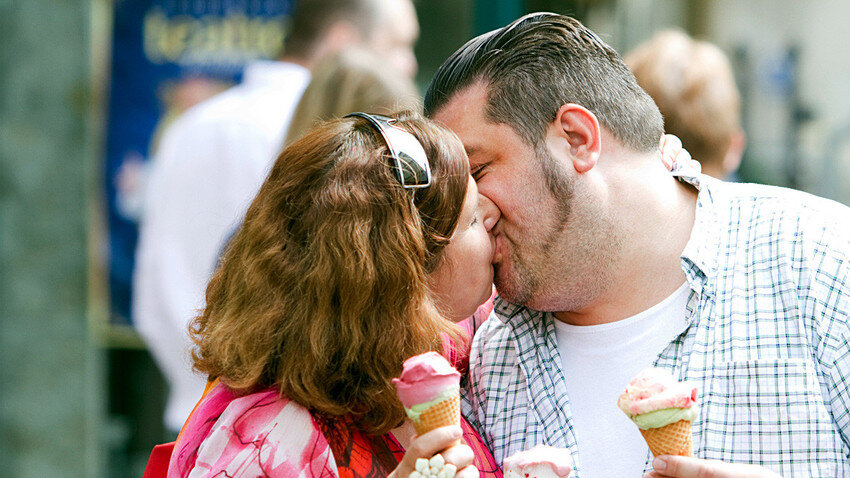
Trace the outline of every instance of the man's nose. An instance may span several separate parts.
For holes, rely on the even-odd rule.
[[[497,206],[485,196],[479,194],[478,208],[479,217],[481,218],[487,232],[491,232],[491,231],[498,221],[500,217],[500,212]]]

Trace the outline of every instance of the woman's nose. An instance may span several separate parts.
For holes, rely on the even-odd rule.
[[[497,206],[485,196],[479,194],[478,209],[478,213],[487,232],[491,231],[498,221],[500,217],[500,212]]]

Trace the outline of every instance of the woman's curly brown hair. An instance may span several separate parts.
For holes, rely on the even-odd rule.
[[[414,134],[424,146],[434,175],[430,188],[405,190],[395,176],[385,144],[375,129],[360,117],[325,122],[281,153],[233,239],[207,289],[205,311],[192,323],[195,368],[243,393],[275,385],[283,395],[316,412],[333,417],[352,414],[361,429],[380,435],[401,424],[405,415],[390,380],[400,373],[403,360],[428,350],[441,350],[441,333],[461,341],[462,332],[438,312],[427,289],[427,274],[433,271],[458,222],[468,183],[468,163],[461,143],[452,133],[413,113],[398,114],[398,125]]]

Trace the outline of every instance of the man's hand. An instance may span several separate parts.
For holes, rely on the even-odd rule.
[[[781,476],[772,471],[762,467],[754,465],[728,463],[715,460],[708,460],[686,457],[664,455],[654,459],[653,464],[654,471],[647,473],[644,478],[781,478]]]

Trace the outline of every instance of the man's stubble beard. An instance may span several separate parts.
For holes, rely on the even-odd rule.
[[[613,279],[614,263],[620,249],[620,240],[614,233],[613,221],[599,208],[593,209],[593,199],[583,193],[577,198],[573,179],[563,173],[545,148],[535,148],[541,165],[552,205],[550,215],[553,220],[540,243],[534,244],[526,239],[525,246],[520,247],[512,240],[503,235],[502,239],[510,243],[508,257],[512,266],[509,270],[496,266],[495,284],[500,295],[509,302],[526,306],[534,310],[556,312],[578,310],[606,291]],[[585,207],[573,208],[582,201],[580,205]]]

